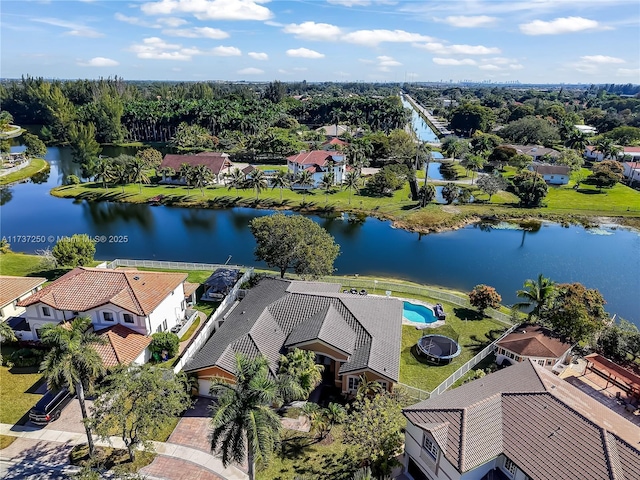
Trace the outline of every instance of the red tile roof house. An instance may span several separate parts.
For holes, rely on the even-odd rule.
[[[336,137],[334,137],[329,140],[321,144],[321,149],[327,151],[344,151],[348,147],[349,143],[342,140]]]
[[[636,480],[640,478],[640,427],[620,415],[572,385],[532,361],[526,361],[473,381],[407,408],[403,412],[408,421],[405,436],[404,469],[408,477],[417,480],[566,480]]]
[[[18,306],[18,302],[37,292],[47,280],[46,278],[32,277],[0,276],[0,321],[5,321],[11,317],[18,316],[24,312],[24,308]]]
[[[630,180],[630,182],[640,182],[640,162],[636,161],[637,162],[623,162],[623,173],[624,177]]]
[[[345,155],[341,152],[330,152],[323,150],[313,150],[315,151],[303,152],[287,157],[287,167],[292,174],[297,176],[302,170],[307,170],[312,173],[313,185],[305,186],[294,184],[292,188],[296,189],[313,188],[317,187],[326,173],[333,172],[335,185],[339,185],[343,183],[346,175],[346,162]]]
[[[193,155],[183,155],[169,154],[165,155],[161,164],[158,168],[158,172],[165,168],[171,168],[179,178],[175,180],[163,173],[161,183],[177,183],[184,184],[185,180],[180,174],[181,165],[185,163],[191,166],[205,165],[212,171],[214,178],[214,183],[221,183],[223,179],[223,174],[230,173],[233,164],[229,159],[229,155],[225,153],[213,152],[204,152]]]
[[[188,300],[185,296],[185,282],[187,275],[183,273],[176,273],[77,267],[18,304],[26,308],[24,317],[29,329],[23,333],[22,340],[39,340],[39,329],[48,324],[59,324],[79,316],[91,317],[94,330],[108,339],[108,345],[98,348],[105,361],[115,358],[124,363],[132,361],[143,364],[150,357],[147,348],[152,333],[168,331],[185,317]]]
[[[561,340],[550,330],[539,325],[523,324],[497,343],[496,360],[497,365],[508,365],[529,359],[540,365],[550,369],[562,369],[561,365],[566,361],[571,351],[572,345]]]

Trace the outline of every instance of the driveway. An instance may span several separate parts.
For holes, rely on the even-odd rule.
[[[211,429],[209,425],[210,417],[209,407],[210,401],[202,397],[198,397],[193,407],[184,413],[168,440],[169,443],[190,447],[209,453],[211,452],[210,443],[210,437]]]

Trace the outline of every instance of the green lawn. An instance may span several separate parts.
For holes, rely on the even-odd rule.
[[[24,424],[28,419],[27,415],[29,411],[42,396],[34,393],[41,384],[43,380],[42,375],[37,372],[37,367],[27,368],[14,368],[10,370],[5,366],[0,366],[0,423],[14,424],[17,423]],[[1,350],[3,359],[5,359],[18,348],[11,345],[2,345]]]
[[[44,277],[49,281],[55,280],[69,271],[71,268],[67,267],[55,268],[51,269],[47,268],[42,265],[42,258],[36,255],[10,252],[4,254],[0,254],[0,275],[19,276]],[[99,262],[93,262],[96,264]]]
[[[196,318],[196,319],[185,333],[180,339],[180,343],[187,340],[191,337],[198,327],[200,323],[200,318]]]
[[[311,444],[311,435],[307,433],[288,430],[284,430],[281,448],[274,454],[268,466],[264,467],[258,466],[256,480],[295,480],[299,478],[307,478],[317,480],[351,480],[354,472],[358,466],[353,454],[350,453],[354,447],[344,444],[342,440],[342,430],[340,426],[336,426],[331,431],[334,441],[329,444]]]
[[[30,160],[30,165],[22,169],[4,176],[0,177],[0,185],[5,185],[22,180],[27,179],[40,172],[44,170],[49,168],[49,164],[43,159],[33,158],[35,159]]]
[[[17,437],[4,435],[0,435],[0,450],[6,448],[10,445],[15,441]]]

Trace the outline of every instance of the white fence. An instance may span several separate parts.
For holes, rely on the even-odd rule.
[[[111,269],[119,267],[137,267],[163,269],[176,270],[215,270],[218,268],[227,268],[244,269],[244,266],[221,264],[195,263],[191,262],[175,262],[165,261],[147,260],[125,259],[116,259],[111,262],[106,264],[105,267]]]
[[[8,168],[0,170],[0,176],[5,176],[25,168],[29,166],[31,162],[25,161],[13,167]]]
[[[244,274],[236,283],[232,289],[221,303],[213,314],[208,318],[198,334],[189,344],[180,357],[174,366],[174,372],[179,372],[190,359],[199,351],[209,338],[223,313],[229,306],[235,302],[241,285],[250,279],[253,272],[253,268],[248,268]],[[174,263],[172,262],[159,262],[162,263]],[[167,267],[155,267],[158,268],[169,268]]]

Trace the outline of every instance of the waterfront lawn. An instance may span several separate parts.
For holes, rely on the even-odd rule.
[[[400,382],[424,390],[431,391],[490,343],[499,337],[506,328],[504,324],[490,318],[480,318],[475,311],[441,302],[447,315],[444,327],[420,330],[410,325],[402,325],[402,346],[400,358]],[[449,329],[453,329],[459,336],[458,341],[462,349],[462,353],[448,365],[434,366],[423,363],[416,358],[413,353],[414,347],[419,339],[424,335],[430,333],[439,333],[447,336]],[[436,303],[435,300],[420,298],[430,303]]]
[[[50,167],[44,159],[35,158],[30,160],[30,165],[10,174],[0,177],[0,185],[5,185],[27,179],[40,172]]]
[[[42,375],[38,372],[37,367],[19,368],[15,367],[10,369],[4,365],[0,367],[0,423],[13,424],[25,424],[28,419],[27,415],[29,411],[42,396],[34,393],[43,381]],[[5,344],[1,346],[2,357],[5,361],[13,351],[17,350],[17,347],[11,344]]]
[[[44,277],[49,281],[53,281],[68,272],[71,268],[67,267],[53,268],[54,269],[44,268],[42,264],[42,258],[37,255],[9,252],[4,254],[0,254],[0,275],[17,276]]]

